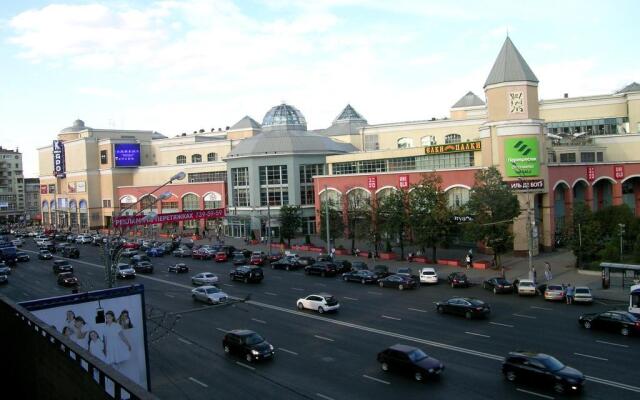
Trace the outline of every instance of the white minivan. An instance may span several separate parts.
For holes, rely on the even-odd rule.
[[[430,267],[425,267],[420,270],[420,283],[435,284],[439,283],[438,282],[438,276],[434,268]]]

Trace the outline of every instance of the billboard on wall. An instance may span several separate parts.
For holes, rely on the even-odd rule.
[[[92,355],[110,365],[148,391],[150,387],[144,308],[144,288],[141,284],[124,287],[87,292],[76,294],[35,300],[19,303],[44,322],[53,327]]]
[[[137,167],[141,165],[140,156],[140,144],[135,143],[131,144],[114,144],[114,163],[116,167]]]
[[[519,138],[515,139],[506,139],[504,148],[505,154],[505,167],[506,175],[510,177],[538,176],[540,172],[540,161],[538,143],[537,138]]]
[[[64,143],[58,139],[53,141],[52,151],[53,155],[54,169],[53,173],[56,178],[63,178],[66,176],[65,153]]]
[[[159,214],[152,218],[148,218],[144,215],[130,216],[121,216],[113,218],[113,223],[114,227],[126,227],[130,226],[169,223],[174,223],[174,222],[213,218],[224,218],[226,214],[225,208],[216,208],[218,209],[201,210],[187,211],[172,213]]]

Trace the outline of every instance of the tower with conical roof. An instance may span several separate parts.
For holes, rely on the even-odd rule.
[[[487,104],[487,121],[480,129],[483,150],[482,161],[484,166],[497,165],[506,182],[512,182],[517,188],[522,214],[514,223],[514,252],[525,255],[531,250],[534,256],[538,251],[538,230],[550,228],[537,225],[535,221],[548,220],[541,214],[551,212],[548,203],[548,196],[539,194],[547,191],[546,183],[548,175],[544,158],[544,122],[539,118],[538,79],[509,37],[507,37],[487,78],[484,87]],[[553,237],[547,231],[542,237]]]

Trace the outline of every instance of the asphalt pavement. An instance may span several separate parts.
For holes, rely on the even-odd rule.
[[[265,269],[265,280],[259,284],[231,282],[228,276],[231,265],[207,260],[178,259],[167,256],[152,259],[156,271],[151,275],[138,274],[134,281],[145,285],[152,391],[161,398],[220,399],[341,399],[428,398],[511,399],[558,398],[551,391],[507,383],[500,373],[501,359],[511,350],[533,350],[546,352],[579,369],[589,377],[582,397],[592,399],[634,399],[640,397],[638,381],[640,338],[585,330],[576,323],[579,314],[625,307],[622,303],[604,301],[590,306],[545,302],[541,297],[525,298],[507,294],[495,295],[478,285],[465,289],[455,289],[443,284],[402,291],[357,283],[345,283],[338,277],[305,276],[302,272]],[[417,346],[444,363],[446,368],[440,379],[422,384],[403,376],[383,372],[376,360],[376,353],[396,342]],[[15,268],[8,284],[0,287],[0,293],[19,301],[70,293],[70,289],[57,286],[50,262],[37,260],[33,252],[32,260]],[[276,347],[276,355],[273,361],[248,364],[244,359],[225,356],[221,343],[225,330],[245,328],[257,331]],[[216,273],[220,278],[220,288],[239,300],[218,307],[194,302],[190,296],[190,276],[205,271]],[[483,321],[437,314],[434,303],[454,296],[476,297],[488,302],[492,309],[491,317]],[[105,288],[104,275],[97,246],[81,245],[81,260],[70,260],[85,290]],[[339,299],[342,308],[337,313],[320,315],[311,311],[298,312],[295,307],[297,298],[319,292],[329,292]],[[165,267],[174,262],[185,262],[192,269],[186,274],[169,274]],[[451,271],[451,267],[436,267],[441,279]],[[23,250],[34,251],[36,246],[29,242]],[[133,281],[118,281],[117,285],[128,285]]]

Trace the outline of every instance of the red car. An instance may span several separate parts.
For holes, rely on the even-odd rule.
[[[218,262],[226,262],[228,259],[228,257],[226,253],[221,251],[215,254],[215,261]]]
[[[137,249],[141,246],[138,243],[134,242],[125,242],[122,246],[123,248],[128,249]]]
[[[257,255],[252,255],[250,259],[250,264],[253,265],[257,265],[261,266],[265,264],[266,258],[264,255],[259,255],[255,254]]]

